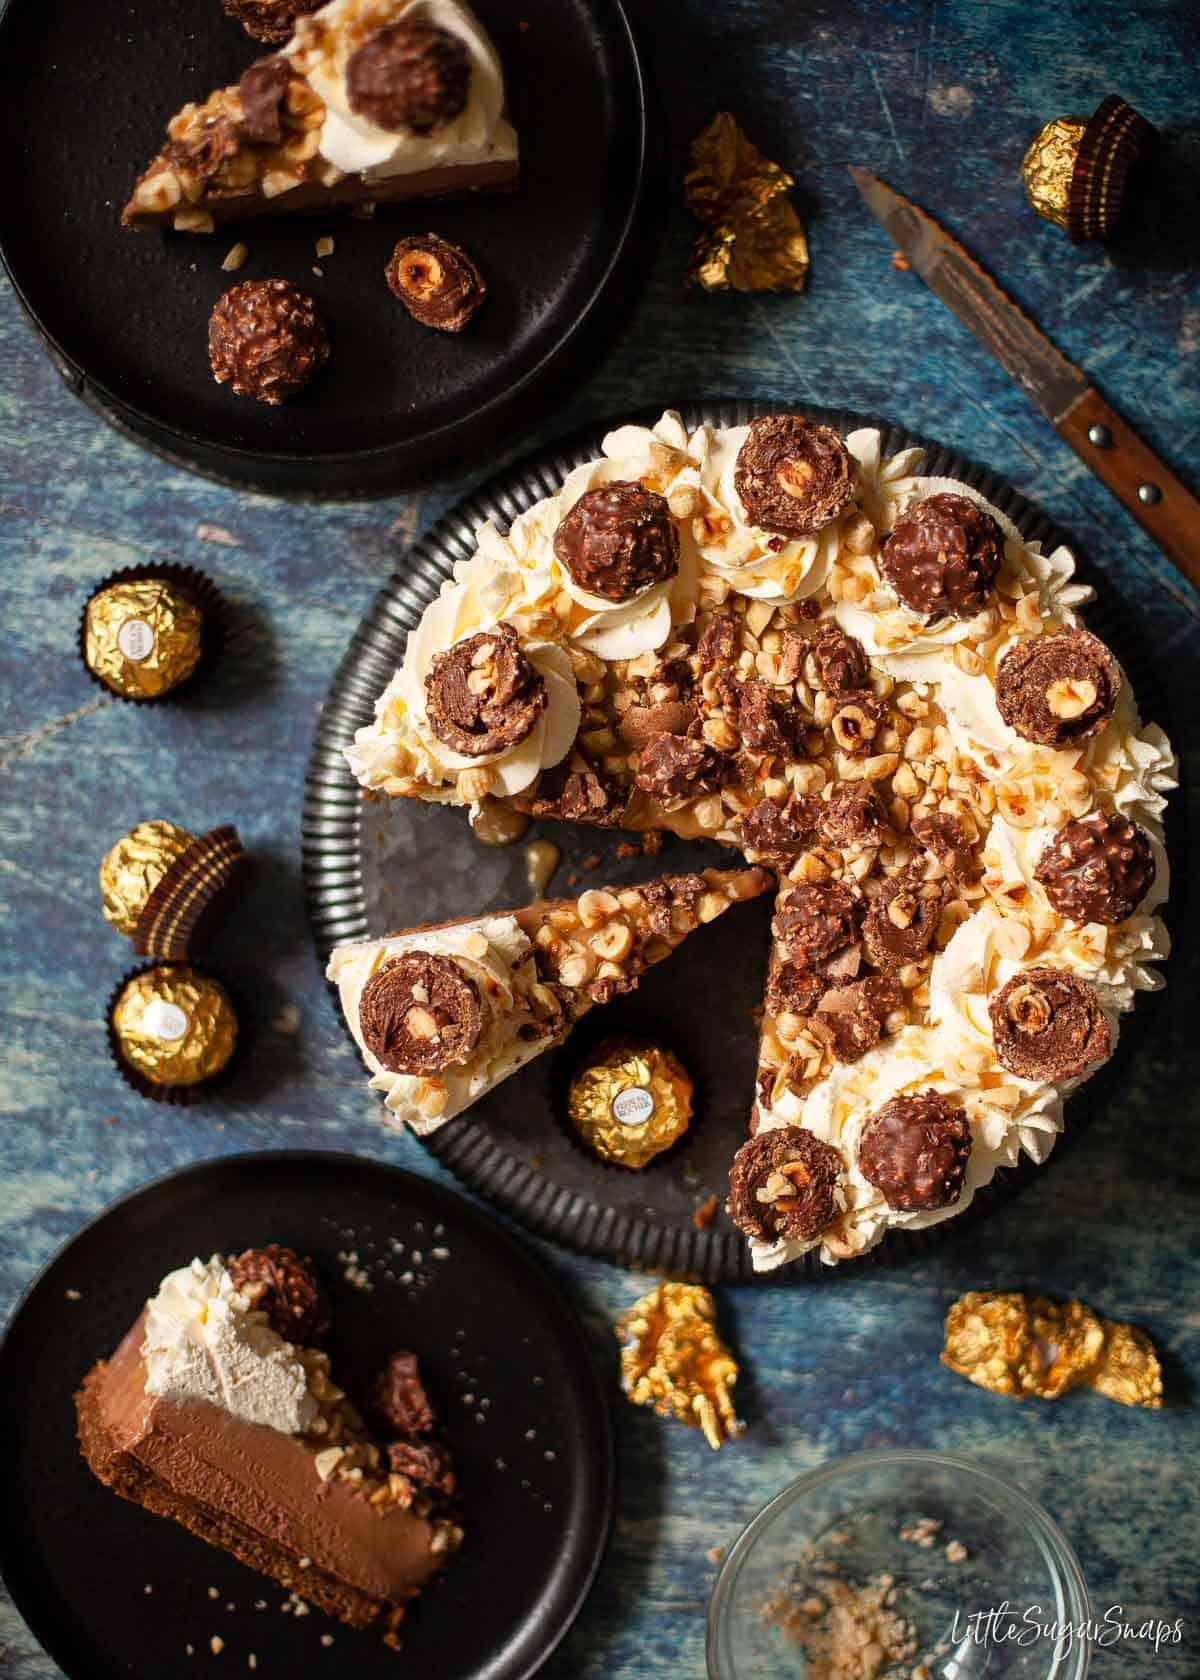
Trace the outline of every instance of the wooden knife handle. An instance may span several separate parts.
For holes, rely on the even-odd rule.
[[[1200,502],[1092,387],[1079,397],[1055,425],[1058,432],[1146,530],[1195,588],[1200,589]]]

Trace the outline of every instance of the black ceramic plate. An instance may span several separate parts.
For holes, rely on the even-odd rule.
[[[744,1241],[723,1215],[707,1230],[696,1231],[692,1212],[711,1195],[725,1196],[729,1161],[744,1136],[754,1075],[756,1030],[750,1014],[760,1002],[771,905],[766,898],[735,910],[692,936],[683,953],[649,973],[635,994],[591,1013],[563,1048],[547,1054],[426,1140],[431,1151],[467,1184],[541,1234],[630,1266],[698,1274],[708,1279],[749,1280],[753,1275]],[[340,750],[372,713],[374,700],[402,658],[406,636],[457,560],[473,552],[473,531],[488,517],[501,526],[556,486],[573,466],[596,455],[607,426],[599,426],[505,472],[449,513],[415,546],[368,611],[334,680],[325,705],[307,775],[303,843],[310,917],[320,955],[340,940],[527,901],[522,845],[491,852],[473,839],[461,811],[400,800],[364,804]],[[563,1086],[586,1047],[597,1036],[628,1029],[667,1038],[698,1081],[697,1119],[682,1143],[640,1173],[605,1166],[572,1142],[561,1122]],[[659,859],[621,860],[615,850],[627,836],[545,823],[543,831],[563,849],[563,863],[550,891],[569,891],[569,877],[597,854],[604,862],[584,877],[589,884],[646,879],[655,873],[735,861],[722,847],[668,840]],[[922,443],[930,475],[951,475],[975,485],[1028,535],[1054,546],[1063,537],[1012,488],[951,450],[875,419],[804,405],[804,411],[846,432],[862,425],[881,425],[885,452]],[[955,1232],[1041,1170],[1028,1164],[1000,1174],[963,1215],[922,1232],[894,1231],[857,1266],[904,1259]],[[1087,610],[1088,623],[1111,643],[1129,671],[1145,715],[1166,725],[1130,615],[1113,610],[1101,583],[1099,600]],[[1071,1130],[1099,1106],[1152,1002],[1145,996],[1121,1035],[1121,1050],[1070,1108]],[[773,405],[711,402],[683,408],[688,423],[742,424]],[[812,1255],[769,1276],[778,1281],[830,1275]]]
[[[12,1598],[50,1655],[71,1680],[157,1680],[189,1671],[187,1646],[207,1663],[214,1634],[224,1640],[223,1663],[244,1674],[254,1653],[259,1675],[437,1676],[437,1680],[520,1680],[538,1667],[568,1629],[591,1585],[611,1521],[613,1457],[608,1412],[590,1346],[565,1297],[532,1255],[467,1200],[408,1172],[338,1154],[287,1151],[227,1158],[191,1167],[133,1193],[91,1222],[52,1260],[21,1303],[0,1355],[0,1390],[10,1494],[0,1560]],[[372,1635],[352,1631],[316,1612],[300,1618],[280,1613],[285,1591],[175,1525],[113,1495],[93,1478],[78,1453],[71,1393],[93,1361],[111,1352],[165,1272],[191,1259],[275,1239],[312,1255],[332,1289],[334,1366],[353,1391],[397,1345],[416,1348],[459,1466],[469,1529],[466,1545],[444,1576],[408,1614],[400,1658]],[[344,1280],[342,1255],[354,1252],[370,1278],[369,1292]]]
[[[598,347],[637,250],[634,235],[646,178],[646,107],[640,62],[620,0],[477,0],[506,68],[511,112],[522,142],[522,182],[517,195],[383,209],[371,223],[338,216],[272,219],[202,237],[131,233],[117,221],[133,180],[159,148],[167,118],[184,102],[233,81],[263,49],[224,16],[217,0],[10,0],[0,11],[0,59],[10,70],[0,114],[0,143],[18,163],[6,188],[0,249],[25,307],[72,385],[123,429],[196,470],[257,487],[308,494],[344,494],[395,487],[517,421],[568,363]],[[288,278],[313,295],[333,327],[334,357],[311,390],[278,410],[234,395],[213,382],[207,361],[207,317],[219,293],[239,279]],[[487,275],[491,296],[476,321],[458,336],[414,324],[383,284],[383,267],[398,237],[432,228],[465,246]],[[236,276],[221,272],[222,257],[239,238],[249,244],[250,259]],[[315,240],[328,233],[337,246],[315,277]]]

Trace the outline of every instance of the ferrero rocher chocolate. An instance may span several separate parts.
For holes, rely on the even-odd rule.
[[[705,290],[800,291],[805,284],[810,258],[804,230],[788,194],[795,182],[789,173],[769,159],[749,141],[731,114],[720,111],[691,144],[684,201],[706,227],[694,250],[690,274]]]
[[[649,1041],[615,1037],[600,1044],[573,1077],[568,1096],[568,1117],[581,1138],[601,1159],[635,1169],[643,1167],[682,1137],[691,1119],[693,1084],[682,1065],[670,1050]]]
[[[123,986],[112,1009],[111,1027],[118,1054],[128,1069],[154,1087],[195,1086],[215,1077],[226,1067],[234,1051],[238,1027],[232,1003],[223,986],[189,964],[158,965],[131,977]]]
[[[195,838],[188,832],[167,821],[151,821],[139,824],[112,847],[101,862],[99,874],[103,914],[118,931],[128,936],[134,933],[150,896],[170,868],[186,851]]]
[[[1056,118],[1045,124],[1026,151],[1021,171],[1027,199],[1037,214],[1067,231],[1073,242],[1107,239],[1113,233],[1124,209],[1131,174],[1156,136],[1152,126],[1120,98],[1110,94],[1090,118],[1071,116]]]
[[[89,670],[114,693],[129,700],[149,700],[164,695],[184,682],[195,671],[203,652],[204,614],[188,592],[168,575],[117,580],[100,589],[87,603],[84,625],[84,658]]]
[[[623,1348],[620,1356],[622,1389],[633,1404],[652,1406],[657,1414],[702,1429],[713,1450],[745,1429],[735,1415],[731,1393],[739,1373],[739,1365],[722,1343],[715,1326],[715,1304],[710,1291],[700,1286],[666,1281],[631,1306],[618,1318],[614,1331]]]
[[[1161,1366],[1149,1337],[1135,1326],[1104,1320],[1078,1300],[1062,1303],[1014,1292],[969,1292],[953,1304],[947,1314],[942,1362],[974,1384],[1019,1400],[1029,1395],[1052,1400],[1077,1387],[1088,1387],[1122,1403],[1156,1408],[1162,1405]]]

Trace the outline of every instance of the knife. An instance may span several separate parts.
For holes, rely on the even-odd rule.
[[[872,213],[926,284],[976,336],[1054,426],[1058,433],[1144,528],[1194,586],[1200,590],[1200,502],[1092,386],[1083,371],[1066,359],[998,285],[932,217],[868,172],[849,165],[850,173]]]

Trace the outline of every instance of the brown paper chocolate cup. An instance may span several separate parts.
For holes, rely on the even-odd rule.
[[[236,828],[225,824],[195,839],[169,867],[147,900],[131,938],[135,953],[158,962],[186,961],[190,956],[202,923],[242,869],[246,855]]]
[[[185,689],[206,677],[219,659],[228,631],[228,609],[218,589],[206,575],[192,567],[166,562],[157,564],[124,568],[107,575],[90,590],[80,614],[78,641],[80,660],[89,676],[104,693],[119,700],[141,706],[169,704]],[[104,589],[119,583],[130,583],[159,578],[169,581],[191,600],[204,616],[200,658],[191,674],[166,692],[155,696],[123,695],[113,688],[87,664],[86,653],[87,609],[92,599]]]
[[[1156,129],[1120,97],[1112,94],[1104,99],[1088,123],[1080,144],[1070,184],[1068,211],[1068,233],[1073,243],[1108,239],[1115,230],[1126,201],[1131,176],[1157,137]]]
[[[238,998],[226,979],[209,969],[201,971],[219,981],[231,999],[238,1023],[238,1031],[233,1053],[223,1069],[206,1080],[191,1084],[163,1085],[149,1080],[125,1058],[113,1022],[115,1008],[124,989],[129,982],[154,968],[175,965],[156,962],[141,964],[124,973],[110,992],[106,1005],[105,1024],[111,1061],[127,1086],[143,1098],[166,1105],[185,1107],[207,1100],[225,1085],[241,1061],[245,1046],[245,1013]]]

